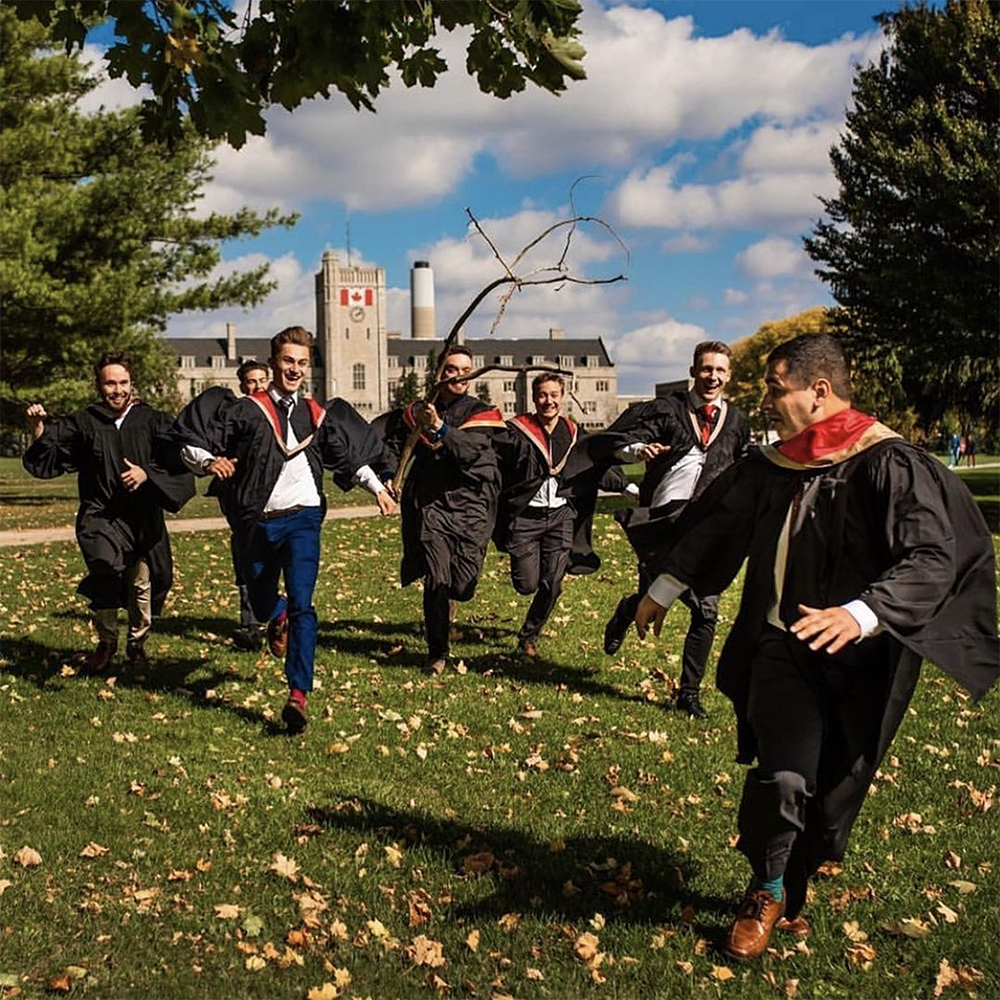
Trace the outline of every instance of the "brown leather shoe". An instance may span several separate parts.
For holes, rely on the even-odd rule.
[[[117,650],[117,643],[101,640],[94,651],[85,657],[82,668],[85,673],[102,673],[107,670]]]
[[[811,932],[811,924],[809,920],[800,914],[791,918],[782,917],[776,922],[775,927],[779,931],[790,934],[799,938],[803,938],[808,937]]]
[[[304,730],[307,725],[306,707],[305,703],[290,696],[282,712],[282,719],[286,725],[289,735],[296,735]]]
[[[126,651],[126,656],[129,667],[136,670],[141,670],[148,669],[151,665],[149,660],[145,652],[143,643],[138,642],[127,644]]]
[[[267,629],[267,644],[272,655],[280,659],[286,655],[288,644],[288,617],[287,612],[282,612],[278,617],[268,622]]]
[[[446,657],[429,656],[426,662],[425,668],[425,672],[433,676],[441,675],[446,668],[447,664]]]
[[[784,911],[784,902],[777,902],[770,893],[763,889],[748,890],[739,907],[735,920],[728,933],[724,951],[730,956],[736,959],[743,960],[757,957],[763,953],[767,947],[772,930]]]

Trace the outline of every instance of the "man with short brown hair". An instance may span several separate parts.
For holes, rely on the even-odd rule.
[[[318,618],[312,601],[320,560],[320,531],[326,507],[322,481],[324,467],[332,470],[336,484],[345,491],[358,483],[374,495],[383,514],[391,513],[395,505],[374,469],[381,467],[381,444],[366,421],[343,399],[335,399],[323,406],[305,394],[314,337],[300,326],[286,328],[272,338],[270,365],[274,378],[269,388],[239,399],[230,391],[215,387],[195,398],[177,419],[176,433],[186,443],[181,455],[192,469],[228,482],[227,513],[234,532],[247,540],[242,563],[251,605],[258,620],[268,622],[268,645],[272,654],[283,659],[290,693],[281,715],[291,735],[306,728],[306,697],[312,689]],[[283,576],[286,595],[278,594]]]
[[[563,474],[578,437],[578,426],[560,413],[566,391],[563,377],[543,372],[532,380],[533,413],[521,413],[507,421],[507,433],[495,435],[503,486],[499,502],[494,540],[499,550],[509,552],[511,581],[518,594],[534,596],[518,635],[519,652],[528,659],[536,656],[539,636],[559,597],[573,542],[575,510],[572,501],[563,494]]]
[[[130,356],[119,351],[104,354],[95,365],[96,390],[101,400],[67,417],[50,418],[42,403],[31,404],[26,411],[32,442],[21,460],[28,473],[45,480],[69,472],[77,472],[80,504],[75,532],[88,572],[77,591],[89,599],[99,643],[85,661],[85,669],[97,673],[107,670],[118,648],[118,608],[128,610],[127,659],[131,667],[142,670],[150,666],[144,648],[154,615],[159,615],[173,579],[172,558],[163,510],[178,511],[194,493],[193,478],[177,461],[168,437],[171,418],[142,402],[134,391]]]
[[[661,545],[689,502],[702,494],[714,479],[747,451],[750,426],[744,414],[724,399],[724,390],[731,377],[731,348],[719,341],[706,341],[695,346],[690,373],[693,388],[630,409],[609,428],[609,433],[620,433],[634,440],[616,453],[622,461],[645,460],[647,467],[640,487],[638,508],[619,511],[616,515],[640,556],[639,592],[623,598],[605,629],[605,652],[612,655],[618,651],[632,622],[639,599],[650,583],[643,569],[647,534],[653,533]],[[696,594],[688,589],[680,598],[690,611],[690,621],[683,648],[676,706],[695,720],[707,717],[700,700],[700,691],[715,634],[719,600],[718,593]]]

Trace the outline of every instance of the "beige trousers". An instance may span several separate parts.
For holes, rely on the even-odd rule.
[[[151,599],[151,585],[149,567],[145,561],[139,561],[127,571],[128,615],[129,621],[127,637],[127,645],[138,645],[144,641],[150,630],[152,622]],[[118,634],[118,609],[99,609],[94,612],[94,622],[99,640],[117,646]]]

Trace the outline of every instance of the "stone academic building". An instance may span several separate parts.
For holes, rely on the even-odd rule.
[[[417,262],[411,273],[411,337],[386,330],[385,271],[380,267],[342,265],[334,252],[326,251],[316,278],[316,348],[307,392],[320,400],[341,396],[369,419],[392,408],[399,381],[415,371],[422,392],[429,354],[439,351],[444,340],[436,338],[432,270],[426,262]],[[489,338],[462,340],[473,355],[474,368],[496,364],[507,368],[528,365],[557,367],[573,374],[567,378],[568,399],[565,412],[586,428],[607,426],[619,412],[616,370],[602,339],[566,339],[561,329],[550,329],[545,337],[512,340]],[[226,339],[172,338],[169,342],[177,352],[178,389],[185,400],[213,384],[237,388],[236,369],[246,359],[266,360],[270,352],[268,338],[238,338],[234,324],[227,324]],[[536,373],[489,372],[475,382],[471,390],[500,408],[506,417],[531,408],[530,383]]]

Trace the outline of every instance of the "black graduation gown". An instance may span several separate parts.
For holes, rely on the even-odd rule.
[[[382,446],[378,436],[350,404],[338,397],[324,406],[302,397],[292,411],[292,426],[300,446],[289,454],[276,421],[276,413],[267,393],[238,397],[230,390],[215,386],[198,395],[179,415],[172,430],[178,442],[201,447],[215,455],[237,459],[235,473],[228,481],[214,480],[208,492],[218,497],[233,532],[248,538],[272,492],[285,462],[304,450],[324,509],[323,468],[331,470],[335,483],[345,492],[353,487],[356,470],[368,464],[376,473],[382,473]]]
[[[400,573],[403,586],[426,576],[427,568],[421,536],[427,532],[451,538],[455,544],[468,547],[473,563],[477,555],[480,563],[493,530],[500,479],[496,455],[491,438],[493,432],[506,426],[500,412],[474,397],[463,395],[452,400],[448,405],[436,404],[438,412],[449,428],[442,437],[433,443],[422,433],[415,449],[400,501],[403,550]],[[394,471],[415,422],[411,406],[391,411],[385,425],[385,461]]]
[[[864,448],[836,465],[815,468],[783,467],[775,448],[755,452],[722,474],[703,496],[688,506],[666,545],[645,552],[649,573],[668,572],[700,594],[722,593],[748,559],[740,609],[720,656],[716,683],[734,704],[738,726],[738,760],[749,764],[757,753],[746,716],[751,664],[772,601],[776,544],[796,490],[803,490],[790,544],[780,617],[788,625],[798,617],[797,604],[823,608],[861,598],[878,618],[884,631],[828,657],[835,703],[830,707],[836,730],[825,735],[818,785],[806,829],[808,871],[824,858],[840,859],[872,778],[905,713],[924,657],[937,664],[978,698],[997,680],[998,668],[993,548],[987,526],[964,484],[920,450],[895,437]]]
[[[172,557],[163,511],[177,512],[195,493],[193,476],[182,466],[168,436],[172,418],[140,401],[131,407],[119,430],[115,425],[116,414],[98,403],[69,416],[48,422],[42,435],[24,452],[23,465],[31,475],[45,479],[77,471],[80,505],[76,521],[76,537],[89,573],[78,586],[78,592],[87,597],[94,609],[127,607],[126,571],[141,559],[150,566],[152,613],[159,614],[172,582]],[[127,492],[119,478],[126,469],[123,458],[143,468],[149,478],[136,492]]]
[[[567,418],[561,416],[550,436],[531,414],[522,414],[516,419],[520,422],[508,421],[505,430],[494,435],[494,444],[497,451],[501,482],[493,540],[499,550],[506,552],[512,540],[512,529],[515,518],[523,512],[546,480],[554,475],[559,483],[558,494],[565,497],[565,468],[578,436],[577,424]]]

